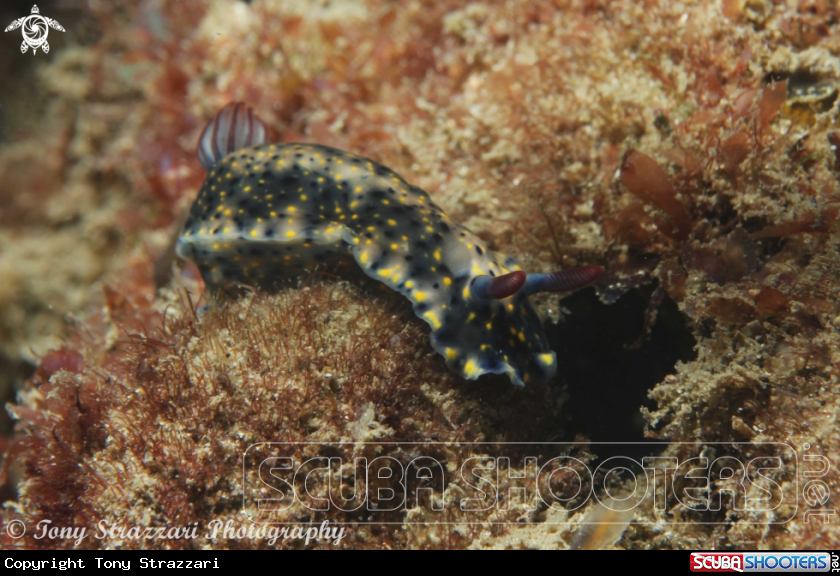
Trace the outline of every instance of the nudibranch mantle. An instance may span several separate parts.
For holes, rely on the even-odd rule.
[[[431,346],[444,357],[448,368],[470,380],[487,373],[507,374],[516,385],[549,380],[556,372],[556,354],[549,349],[539,315],[527,296],[536,291],[551,290],[551,275],[532,275],[524,287],[525,275],[512,257],[492,251],[467,228],[451,220],[421,188],[411,185],[390,169],[370,159],[321,145],[260,143],[243,147],[233,139],[234,125],[220,147],[209,142],[207,128],[199,151],[210,171],[192,207],[176,248],[178,255],[196,263],[209,286],[234,281],[255,282],[332,257],[351,256],[366,274],[408,298],[417,316],[432,326]],[[601,271],[597,266],[562,272],[559,282],[569,284],[568,272],[579,273],[571,288],[590,283]],[[497,294],[480,287],[488,281],[514,286]]]

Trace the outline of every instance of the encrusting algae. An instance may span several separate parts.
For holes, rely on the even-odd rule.
[[[12,425],[3,441],[6,504],[0,529],[3,548],[73,548],[73,540],[12,539],[5,530],[12,520],[92,527],[102,518],[113,524],[156,526],[240,520],[242,452],[255,442],[341,442],[362,451],[369,441],[575,441],[567,450],[585,464],[600,455],[582,430],[568,429],[564,405],[576,401],[562,363],[550,383],[518,388],[493,375],[468,383],[450,371],[428,343],[428,330],[395,292],[320,270],[300,284],[214,299],[201,315],[203,283],[192,264],[170,271],[172,239],[206,175],[194,151],[204,122],[229,102],[248,101],[276,131],[278,140],[339,148],[381,163],[422,189],[455,221],[471,229],[489,250],[510,253],[526,270],[556,270],[597,263],[607,270],[595,286],[603,304],[585,290],[570,300],[535,295],[535,308],[552,320],[545,327],[549,347],[568,356],[588,358],[580,343],[557,348],[562,305],[581,321],[594,310],[617,310],[641,293],[651,304],[615,331],[636,333],[638,350],[660,337],[694,338],[697,351],[658,369],[667,376],[646,382],[631,373],[593,394],[602,410],[625,410],[644,419],[648,439],[695,443],[666,447],[664,456],[750,459],[786,456],[829,458],[824,498],[782,503],[771,518],[737,510],[709,511],[701,525],[672,499],[661,509],[644,500],[614,546],[625,548],[838,548],[837,518],[824,524],[806,513],[838,508],[837,484],[840,341],[840,224],[840,15],[835,3],[819,0],[780,4],[766,0],[672,3],[623,1],[433,2],[402,0],[394,3],[188,0],[175,3],[98,3],[77,14],[54,14],[67,30],[29,76],[29,91],[44,96],[46,113],[4,134],[0,157],[0,362]],[[465,517],[453,506],[452,524],[432,525],[422,508],[411,509],[400,526],[376,525],[381,513],[297,515],[296,522],[345,522],[347,547],[571,547],[584,511],[533,510],[524,505]],[[79,547],[269,547],[263,539],[136,542],[114,538],[82,541]],[[802,471],[787,468],[772,476],[782,494],[804,486]],[[650,396],[617,408],[606,400],[629,386]],[[330,546],[325,542],[279,541],[271,546]],[[726,497],[726,484],[711,487],[709,496]],[[485,445],[479,458],[502,453]],[[410,459],[391,447],[380,454]],[[7,53],[19,57],[19,35]],[[445,502],[461,498],[454,487]]]

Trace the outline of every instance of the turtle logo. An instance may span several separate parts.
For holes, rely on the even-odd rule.
[[[22,27],[23,41],[21,48],[21,53],[26,53],[30,46],[34,55],[40,46],[45,54],[49,52],[49,45],[47,41],[48,31],[48,26],[64,33],[65,30],[57,21],[40,15],[37,5],[33,5],[30,15],[13,21],[4,31],[7,32]]]

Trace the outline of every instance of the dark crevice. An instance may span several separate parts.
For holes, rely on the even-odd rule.
[[[557,354],[559,379],[567,385],[568,399],[564,411],[568,420],[563,427],[567,442],[581,435],[594,442],[650,442],[644,435],[645,422],[640,412],[641,407],[655,408],[655,403],[647,397],[648,391],[674,371],[677,361],[692,361],[696,356],[694,349],[696,342],[686,318],[679,310],[675,302],[666,296],[659,309],[657,319],[647,339],[636,349],[629,348],[644,332],[645,314],[653,287],[629,291],[611,306],[601,303],[593,290],[583,290],[563,300],[563,307],[571,312],[562,322],[545,326],[550,346]],[[655,452],[651,446],[617,446],[601,445],[592,449],[600,457],[620,455],[636,458]]]

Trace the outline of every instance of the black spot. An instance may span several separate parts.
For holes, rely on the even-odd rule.
[[[390,239],[394,237],[395,235],[393,232],[388,230],[383,233],[385,237]]]
[[[394,189],[391,187],[389,187],[388,192],[393,195],[394,194],[396,193]]]
[[[444,222],[441,222],[439,225],[440,229],[444,232],[450,232],[450,226]]]
[[[437,282],[433,284],[433,289],[438,289],[439,287],[439,282],[438,284]]]
[[[275,231],[273,228],[269,228],[265,231],[265,235],[268,237],[273,237],[275,233]]]
[[[372,197],[380,200],[384,198],[385,197],[385,193],[380,190],[376,190],[370,193]]]
[[[379,267],[379,266],[378,262],[373,262],[375,263],[372,263],[370,268],[372,271],[376,271]]]
[[[414,308],[416,312],[420,312],[421,313],[428,309],[428,305],[423,303],[417,303],[419,304],[415,304]]]
[[[410,223],[410,225],[414,227],[418,227],[421,225],[419,221],[417,220],[411,220]]]
[[[483,255],[484,251],[481,247],[476,245],[475,247],[476,251],[480,256]]]
[[[433,237],[436,242],[442,242],[443,238],[443,236],[439,233],[434,233]]]
[[[451,327],[449,315],[445,319],[444,325],[435,335],[435,339],[439,342],[450,342],[454,341],[457,337],[456,331]]]
[[[369,239],[372,239],[373,236],[372,233],[368,232],[365,232],[364,235],[366,237]]]
[[[286,186],[295,186],[298,182],[298,178],[293,175],[286,175],[280,179],[280,184]]]
[[[411,255],[405,255],[404,259],[407,261],[411,261],[415,258]]]
[[[456,296],[452,296],[450,300],[450,304],[453,305],[457,305],[460,303],[460,299]]]

